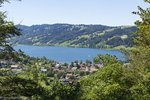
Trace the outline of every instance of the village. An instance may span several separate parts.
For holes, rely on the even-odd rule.
[[[39,66],[38,69],[39,74],[44,74],[48,77],[58,78],[62,83],[72,83],[74,81],[78,80],[82,77],[90,74],[95,72],[104,66],[103,65],[101,62],[100,62],[96,64],[95,64],[91,62],[81,63],[80,61],[80,63],[77,61],[73,61],[75,62],[71,62],[71,64],[63,63],[65,64],[57,63],[59,62],[52,64],[54,65],[48,66],[50,67],[43,65],[45,64],[40,64],[40,68]],[[0,60],[0,70],[10,70],[14,72],[15,73],[20,74],[21,72],[28,71],[26,70],[30,68],[20,63],[18,63],[11,61],[4,60]],[[32,70],[32,68],[29,69]]]

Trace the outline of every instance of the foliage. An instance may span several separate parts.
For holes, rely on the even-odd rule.
[[[78,97],[80,94],[79,95],[80,87],[78,83],[68,84],[61,84],[60,82],[56,81],[55,81],[52,83],[51,84],[49,88],[47,87],[45,88],[49,91],[46,92],[50,93],[46,96],[48,96],[47,99],[58,100],[78,100]]]
[[[114,65],[103,68],[101,70],[90,76],[82,79],[80,80],[81,86],[83,92],[81,93],[83,93],[81,97],[82,100],[111,100],[120,99],[122,100],[124,91],[122,86],[121,85],[120,83],[119,85],[120,80],[123,75],[122,76],[123,69],[122,71],[122,66],[117,64],[114,64]],[[119,95],[118,93],[119,91]]]
[[[31,96],[41,94],[40,91],[41,93],[41,89],[36,82],[33,81],[35,80],[30,80],[17,77],[5,77],[5,78],[3,77],[0,82],[0,88],[1,86],[0,91],[0,95],[6,97],[18,96],[22,96],[31,97]]]
[[[12,36],[16,36],[20,35],[20,32],[18,28],[16,28],[14,24],[12,23],[14,22],[8,21],[6,20],[6,16],[5,12],[0,12],[0,59],[6,59],[17,58],[17,54],[16,56],[15,52],[8,42],[8,39],[12,37]],[[8,3],[8,0],[1,0],[0,3],[1,6],[3,3],[7,1]]]
[[[150,90],[149,84],[150,80],[149,75],[150,67],[149,69],[150,63],[150,43],[150,7],[145,10],[140,7],[138,7],[139,11],[133,13],[140,15],[141,18],[142,19],[136,22],[137,28],[137,32],[135,32],[134,37],[135,35],[134,41],[135,45],[133,50],[130,51],[129,57],[130,61],[128,65],[125,66],[114,59],[109,60],[108,58],[104,56],[96,57],[94,61],[97,62],[101,61],[106,62],[105,66],[100,70],[94,74],[87,77],[83,78],[80,80],[82,92],[81,100],[131,100],[149,100],[150,98],[150,93],[149,88]],[[145,0],[145,2],[150,2],[149,0]]]
[[[108,54],[104,55],[100,55],[102,54],[98,55],[98,56],[94,58],[94,63],[97,63],[95,64],[99,63],[105,65],[103,66],[107,66],[118,62],[118,63],[122,63],[122,61],[119,61],[117,57],[116,56],[112,56]]]
[[[135,23],[137,26],[137,33],[136,31],[134,41],[136,45],[135,46],[136,49],[133,50],[131,55],[130,56],[131,60],[132,58],[132,65],[137,68],[145,67],[144,68],[144,70],[148,70],[149,72],[150,66],[150,62],[149,64],[150,58],[150,8],[148,8],[145,10],[140,7],[138,7],[139,11],[138,12],[134,12],[134,13],[139,15],[141,19],[141,20],[136,21],[136,23]],[[149,2],[149,0],[144,0],[147,2]]]

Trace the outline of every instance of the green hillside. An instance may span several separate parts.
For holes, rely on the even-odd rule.
[[[79,47],[98,48],[111,48],[123,46],[124,47],[132,47],[133,43],[132,42],[132,32],[134,32],[136,31],[136,27],[132,26],[125,26],[113,27],[101,25],[81,25],[63,24],[53,24],[51,25],[45,24],[41,25],[37,25],[29,26],[18,25],[17,27],[21,29],[22,31],[22,35],[18,37],[11,39],[11,41],[13,44],[17,44],[36,45],[47,45],[60,46]]]

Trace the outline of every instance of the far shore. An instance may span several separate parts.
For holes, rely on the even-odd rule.
[[[120,50],[118,51],[126,50],[130,50],[134,49],[134,47],[130,47],[120,46],[116,47],[102,48],[96,48],[84,47],[76,46],[72,46],[66,45],[68,46],[62,45],[50,45],[42,44],[38,45],[32,44],[14,44],[11,46],[42,46],[40,47],[44,46],[42,47],[47,46],[60,47],[73,48],[84,48],[95,49],[108,50]]]

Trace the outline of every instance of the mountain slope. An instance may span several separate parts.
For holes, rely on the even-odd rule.
[[[113,27],[101,25],[81,25],[63,24],[53,24],[51,25],[45,24],[41,25],[37,25],[29,26],[18,25],[17,27],[21,29],[22,31],[22,35],[18,37],[13,38],[11,41],[13,44],[18,44],[37,45],[48,45],[65,46],[80,47],[99,48],[111,48],[119,46],[131,47],[133,45],[132,42],[132,35],[131,33],[136,31],[136,27],[132,26],[131,27],[127,26]]]

